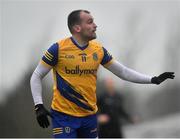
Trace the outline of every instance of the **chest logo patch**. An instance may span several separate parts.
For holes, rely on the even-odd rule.
[[[93,60],[96,61],[98,60],[98,56],[97,53],[93,53]]]

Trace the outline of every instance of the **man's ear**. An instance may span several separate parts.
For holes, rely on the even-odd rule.
[[[80,32],[81,30],[81,29],[80,25],[75,25],[74,24],[73,29],[75,32]]]

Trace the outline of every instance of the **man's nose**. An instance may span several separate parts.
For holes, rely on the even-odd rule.
[[[97,28],[97,26],[94,22],[94,27]]]

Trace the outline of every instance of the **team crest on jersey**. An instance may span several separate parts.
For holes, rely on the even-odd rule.
[[[98,60],[98,56],[97,53],[93,53],[93,60],[96,61]]]
[[[71,130],[70,127],[65,127],[65,131],[66,133],[70,133]]]

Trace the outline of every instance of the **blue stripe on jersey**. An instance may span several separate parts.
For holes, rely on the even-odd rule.
[[[45,53],[42,58],[43,61],[52,66],[55,66],[57,64],[58,60],[58,47],[59,47],[57,43],[56,43],[52,45]]]
[[[74,103],[78,106],[87,110],[93,111],[93,109],[85,104],[78,99],[81,99],[87,102],[88,101],[84,99],[84,97],[70,87],[70,85],[57,73],[56,72],[57,82],[57,87],[61,94],[63,96],[70,101]]]
[[[87,48],[88,46],[88,44],[83,46],[80,46],[77,42],[73,37],[70,38],[71,40],[74,44],[75,45],[80,49],[83,50]]]
[[[102,61],[101,62],[102,66],[103,65],[109,62],[112,58],[112,57],[107,50],[103,47],[102,46],[104,54]]]

